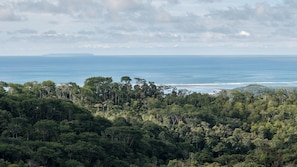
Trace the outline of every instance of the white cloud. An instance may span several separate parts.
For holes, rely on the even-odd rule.
[[[252,35],[248,32],[246,31],[241,31],[237,34],[240,36],[248,37]]]
[[[239,42],[249,42],[247,47],[257,46],[260,43],[270,43],[264,46],[276,46],[281,41],[283,46],[290,41],[290,46],[297,42],[296,37],[297,19],[296,2],[292,0],[275,1],[245,0],[241,1],[233,0],[228,1],[218,0],[189,0],[185,1],[177,0],[33,0],[8,0],[5,5],[0,3],[0,12],[1,30],[0,37],[1,43],[10,42],[14,41],[15,45],[20,41],[25,41],[35,47],[41,46],[52,45],[57,49],[64,46],[78,47],[76,49],[88,48],[94,50],[102,48],[119,48],[124,46],[131,49],[155,47],[160,48],[160,47],[169,48],[176,45],[180,49],[200,46],[223,47],[228,43],[229,46],[236,47]],[[21,20],[23,22],[10,22]]]
[[[116,11],[123,11],[132,10],[136,10],[142,7],[143,3],[142,4],[142,0],[104,0],[104,3],[105,7],[106,7],[111,10]]]

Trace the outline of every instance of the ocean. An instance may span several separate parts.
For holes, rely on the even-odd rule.
[[[0,56],[0,81],[11,83],[18,83],[22,84],[29,81],[36,81],[41,82],[47,80],[52,80],[57,84],[69,82],[75,82],[82,86],[86,78],[98,76],[108,77],[112,77],[114,82],[120,82],[121,76],[130,76],[132,79],[136,77],[145,79],[159,85],[171,85],[181,89],[186,89],[193,91],[204,93],[216,92],[222,89],[230,89],[238,87],[246,86],[250,84],[260,84],[266,86],[285,86],[290,87],[297,86],[297,57],[287,56],[101,56],[81,55],[77,56],[66,55],[68,56],[59,55],[49,56]]]

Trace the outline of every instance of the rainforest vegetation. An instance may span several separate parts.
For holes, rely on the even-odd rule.
[[[277,167],[286,166],[296,166],[297,162],[297,93],[284,88],[273,91],[262,87],[261,92],[249,91],[245,89],[224,90],[214,95],[204,94],[157,85],[153,82],[148,82],[144,79],[136,78],[132,81],[131,77],[123,76],[120,82],[115,82],[109,77],[94,77],[86,79],[84,85],[80,86],[73,82],[57,84],[50,80],[41,82],[29,82],[22,84],[0,82],[0,167],[33,167],[42,166],[53,167],[57,166],[70,167],[130,167],[142,167],[223,166],[247,167],[260,166],[273,166]]]

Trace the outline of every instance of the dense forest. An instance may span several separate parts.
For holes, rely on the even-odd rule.
[[[213,95],[181,90],[166,86],[160,86],[140,78],[134,78],[133,83],[131,77],[123,76],[120,82],[115,82],[109,77],[94,77],[86,79],[84,85],[80,86],[73,82],[57,84],[50,80],[41,82],[29,82],[22,84],[0,82],[0,167],[36,167],[42,166],[53,167],[57,166],[70,167],[148,167],[225,166],[245,167],[268,166],[279,167],[283,166],[292,167],[297,165],[297,93],[286,88],[274,90],[261,88],[261,91],[248,91],[244,89],[224,90],[217,94]]]

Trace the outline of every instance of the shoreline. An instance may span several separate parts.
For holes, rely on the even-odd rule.
[[[265,86],[265,85],[269,86],[271,85],[275,86],[277,85],[281,86],[286,85],[293,85],[297,86],[297,81],[285,81],[281,82],[282,81],[278,82],[230,82],[222,83],[218,82],[212,83],[200,83],[182,84],[173,84],[175,83],[167,84],[159,84],[157,85],[172,86],[184,87],[188,87],[211,86],[222,86],[227,85],[227,86],[244,85],[250,85],[254,84],[261,85]]]
[[[163,89],[164,93],[170,93],[174,90],[176,90],[180,91],[184,90],[188,93],[197,93],[208,94],[212,95],[217,94],[223,91],[237,90],[242,92],[246,91],[251,92],[256,92],[273,91],[284,90],[290,92],[297,92],[297,81],[285,81],[283,82],[241,82],[219,83],[211,83],[179,84],[161,84],[155,83],[156,86],[165,88]],[[56,83],[54,80],[57,86],[63,84],[68,83],[66,82],[60,83]],[[82,87],[85,85],[77,83],[78,86]],[[8,91],[8,87],[4,87],[5,90]],[[135,83],[131,85],[134,87]],[[0,80],[0,81],[5,82],[5,81]],[[40,83],[42,82],[37,82]]]
[[[212,94],[216,94],[222,91],[223,90],[228,90],[237,89],[239,90],[248,88],[248,91],[252,86],[253,88],[251,89],[257,89],[264,88],[273,90],[284,89],[297,89],[297,81],[293,81],[289,82],[248,82],[228,83],[211,83],[191,84],[158,84],[158,86],[168,86],[174,88],[178,90],[186,90],[193,93],[193,92],[202,93]]]

